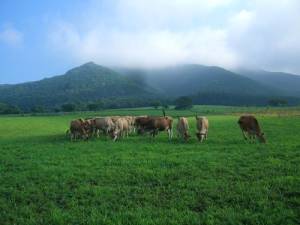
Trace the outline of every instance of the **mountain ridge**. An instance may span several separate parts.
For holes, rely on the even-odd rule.
[[[268,99],[281,97],[288,98],[291,92],[279,88],[273,84],[269,84],[266,79],[260,82],[256,75],[251,77],[249,72],[245,75],[239,72],[232,72],[221,67],[213,66],[207,66],[195,64],[185,64],[168,67],[152,69],[110,68],[99,65],[93,62],[89,62],[80,66],[72,68],[62,75],[45,78],[41,80],[11,85],[0,85],[0,102],[18,106],[24,109],[29,109],[37,105],[49,108],[54,108],[66,103],[93,102],[100,99],[113,98],[138,98],[141,102],[147,99],[154,99],[175,98],[181,96],[197,96],[209,96],[215,96],[211,102],[215,104],[219,102],[223,104],[248,104],[247,99],[252,99],[250,104],[255,104],[256,99],[261,99],[259,104],[267,104]],[[297,102],[294,97],[292,102]]]
[[[110,69],[94,64],[88,63],[67,71],[65,74],[43,79],[38,81],[22,83],[5,87],[0,87],[0,101],[14,105],[18,105],[22,108],[29,108],[35,105],[41,105],[47,107],[55,107],[61,104],[71,102],[90,101],[94,101],[101,98],[123,96],[146,96],[151,95],[151,88],[146,86],[142,87],[127,78],[122,76]]]

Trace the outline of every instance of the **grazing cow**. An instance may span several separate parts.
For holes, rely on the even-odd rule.
[[[167,131],[168,133],[169,140],[171,139],[173,134],[172,131],[172,127],[173,119],[170,117],[166,117],[168,116],[162,117],[148,116],[146,117],[140,117],[136,118],[136,126],[138,127],[139,131],[138,133],[142,134],[146,132],[150,132],[150,135],[151,133],[154,138],[158,133],[160,131]]]
[[[133,116],[125,116],[124,118],[128,121],[129,127],[129,131],[130,133],[134,133],[135,131],[135,117]]]
[[[88,136],[89,125],[86,121],[80,118],[80,119],[75,120],[71,121],[70,126],[69,132],[67,131],[70,135],[71,141],[79,138],[88,139],[89,135]]]
[[[239,118],[238,123],[242,131],[243,137],[244,135],[245,140],[247,140],[247,134],[249,139],[249,140],[253,139],[254,141],[255,137],[262,143],[265,143],[266,141],[265,136],[264,138],[264,133],[262,133],[258,122],[256,118],[254,116],[250,115],[244,115]]]
[[[120,116],[112,116],[110,117],[114,124],[120,117],[121,119],[121,116]]]
[[[111,132],[112,132],[115,126],[115,125],[111,118],[109,117],[97,117],[92,120],[94,120],[93,124],[95,133],[96,133],[97,137],[99,136],[99,132],[101,131],[106,135],[107,135]]]
[[[93,118],[86,118],[85,120],[88,125],[89,129],[87,130],[90,137],[95,136],[97,135],[96,128],[96,120]]]
[[[125,118],[119,117],[114,124],[114,129],[110,132],[111,136],[115,142],[118,138],[124,137],[124,136],[128,137],[128,135],[130,128],[128,120]]]
[[[196,116],[196,123],[197,131],[196,135],[199,141],[202,142],[207,139],[209,124],[208,119],[206,117],[202,117]]]
[[[181,118],[178,118],[177,129],[178,136],[179,136],[186,141],[187,141],[189,137],[190,139],[190,136],[188,132],[189,128],[188,122],[187,118],[183,117],[179,117]]]

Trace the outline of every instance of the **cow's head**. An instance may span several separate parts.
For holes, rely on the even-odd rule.
[[[264,135],[264,133],[260,133],[258,136],[258,140],[262,143],[266,143],[266,139]]]

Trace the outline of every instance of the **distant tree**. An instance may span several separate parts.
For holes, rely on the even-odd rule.
[[[178,98],[175,100],[175,109],[191,109],[193,106],[193,102],[191,98],[187,96],[183,96]]]
[[[268,103],[270,106],[286,106],[288,104],[287,100],[283,99],[270,99]]]
[[[158,100],[154,100],[151,105],[156,109],[158,109],[159,106],[161,106],[161,102]]]
[[[61,106],[61,110],[64,112],[70,112],[75,111],[76,107],[76,105],[75,104],[67,103],[69,104],[64,104]]]

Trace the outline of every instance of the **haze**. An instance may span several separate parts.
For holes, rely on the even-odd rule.
[[[89,61],[106,66],[143,67],[158,67],[176,64],[191,63],[220,66],[228,69],[245,68],[281,71],[300,74],[300,66],[299,62],[300,54],[300,1],[296,0],[273,1],[269,0],[134,0],[107,0],[99,1],[91,0],[87,1],[79,0],[26,1],[0,0],[0,83],[15,83],[40,79],[51,76],[62,74],[69,69]]]

